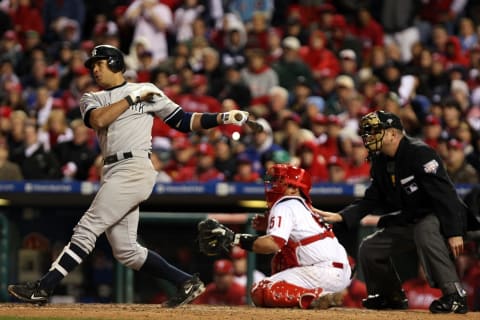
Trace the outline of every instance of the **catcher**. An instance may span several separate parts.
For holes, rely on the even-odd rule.
[[[259,307],[292,307],[324,309],[341,304],[342,292],[350,283],[351,270],[348,262],[346,250],[338,241],[330,227],[313,210],[309,193],[311,188],[311,179],[306,170],[289,165],[277,164],[268,169],[265,181],[266,200],[269,211],[269,215],[257,215],[253,221],[254,228],[259,231],[265,231],[266,235],[237,234],[214,219],[203,220],[198,226],[200,251],[207,255],[217,255],[223,251],[227,252],[235,245],[258,254],[275,254],[271,263],[272,275],[253,285],[251,294],[254,304]]]

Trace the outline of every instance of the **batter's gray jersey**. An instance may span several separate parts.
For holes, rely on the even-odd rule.
[[[153,124],[153,119],[152,114],[147,112],[148,107],[149,102],[142,102],[131,106],[106,128],[96,131],[99,141],[103,158],[110,155],[123,152],[128,152],[136,150],[151,151],[151,132]],[[121,86],[106,90],[95,92],[85,93],[80,100],[80,108],[83,119],[89,110],[104,107],[119,101],[127,96],[133,91],[148,84],[134,83],[126,83]],[[179,106],[162,93],[162,96],[155,96],[152,104],[155,104],[156,115],[164,120],[181,110]]]

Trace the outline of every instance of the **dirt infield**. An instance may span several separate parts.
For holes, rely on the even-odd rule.
[[[238,319],[245,320],[272,320],[276,319],[297,320],[325,319],[334,320],[370,319],[409,320],[419,320],[468,319],[480,319],[480,312],[472,312],[465,315],[433,315],[426,311],[411,310],[407,311],[375,311],[360,309],[334,308],[326,310],[309,310],[272,308],[270,309],[250,307],[206,306],[189,305],[174,309],[163,308],[158,305],[132,304],[52,304],[40,307],[16,303],[18,304],[0,304],[0,319],[24,318],[57,319],[132,319],[136,320],[145,319],[151,320],[155,319],[188,320]]]

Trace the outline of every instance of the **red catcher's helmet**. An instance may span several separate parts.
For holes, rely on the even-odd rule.
[[[308,172],[301,168],[286,164],[276,164],[268,169],[264,181],[267,205],[270,209],[275,202],[283,196],[287,187],[291,185],[298,187],[304,199],[310,204],[311,200],[309,195],[312,184],[310,175]]]

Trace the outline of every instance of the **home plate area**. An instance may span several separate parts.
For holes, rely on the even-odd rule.
[[[41,306],[19,303],[5,303],[0,305],[0,319],[20,319],[24,318],[33,319],[129,319],[139,320],[141,319],[202,320],[224,319],[259,320],[289,319],[294,320],[309,319],[347,320],[380,319],[398,320],[461,319],[480,319],[480,312],[470,312],[465,315],[449,314],[432,314],[427,311],[419,310],[391,311],[376,311],[363,309],[343,308],[333,308],[325,310],[313,310],[270,308],[258,308],[250,306],[235,307],[225,306],[195,305],[186,305],[175,309],[163,308],[159,305],[151,304],[49,304]]]

